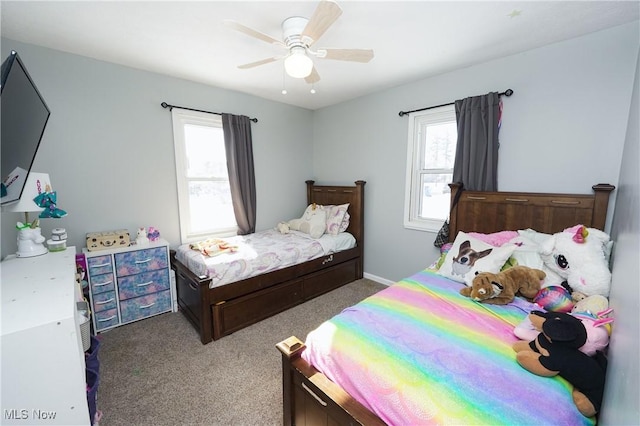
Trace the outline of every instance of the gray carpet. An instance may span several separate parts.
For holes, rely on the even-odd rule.
[[[98,409],[104,413],[99,426],[125,425],[282,425],[281,355],[275,347],[276,343],[292,335],[304,340],[307,334],[322,322],[349,306],[386,287],[367,278],[352,283],[207,345],[202,345],[195,330],[181,313],[168,313],[119,327],[101,335],[101,343],[98,355],[100,362],[100,383],[98,391]]]

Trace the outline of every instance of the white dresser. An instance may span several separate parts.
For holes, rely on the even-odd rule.
[[[94,325],[94,330],[98,332],[165,312],[176,311],[175,288],[171,279],[169,257],[169,245],[167,241],[160,239],[143,246],[134,245],[129,247],[92,251],[83,248],[87,263],[87,271]]]
[[[10,258],[0,263],[1,289],[1,424],[46,424],[85,425],[90,424],[86,390],[85,361],[80,332],[80,316],[76,308],[76,303],[82,295],[75,279],[75,247],[69,247],[64,251],[28,258]]]

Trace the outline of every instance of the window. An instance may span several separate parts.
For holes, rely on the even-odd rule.
[[[227,168],[223,129],[221,117],[214,114],[196,112],[173,108],[172,112],[176,166],[176,174],[179,205],[181,237],[183,243],[191,242],[212,236],[228,236],[237,234],[237,225],[233,209]]]
[[[441,227],[444,220],[448,218],[450,203],[450,189],[448,185],[452,180],[457,138],[457,128],[454,104],[432,109],[409,114],[409,121],[404,224],[406,228],[429,231],[438,231]]]

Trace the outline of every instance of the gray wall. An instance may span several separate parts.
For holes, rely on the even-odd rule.
[[[300,200],[304,198],[304,180],[312,178],[325,183],[346,183],[366,179],[366,221],[365,272],[372,278],[392,282],[423,268],[436,257],[432,233],[404,229],[402,225],[408,119],[397,115],[399,111],[440,104],[494,90],[514,89],[515,95],[504,100],[499,172],[500,190],[590,192],[590,185],[604,181],[617,186],[638,46],[638,22],[619,27],[386,90],[314,112],[238,93],[9,40],[2,39],[2,57],[6,57],[10,49],[17,49],[53,112],[34,166],[35,171],[48,172],[59,195],[59,205],[70,213],[65,219],[41,221],[45,236],[59,225],[68,229],[69,243],[83,248],[86,232],[126,228],[132,232],[139,226],[156,226],[174,247],[179,241],[174,159],[170,113],[159,105],[162,101],[204,109],[249,115],[260,119],[253,127],[258,197],[258,230],[301,214]],[[21,215],[2,213],[2,258],[15,250],[15,223]],[[389,256],[401,246],[403,256]]]
[[[338,181],[366,180],[366,234],[364,271],[373,278],[380,277],[394,282],[427,266],[438,254],[432,244],[435,234],[405,229],[403,225],[404,195],[408,117],[399,117],[397,112],[446,103],[469,96],[511,88],[516,94],[505,98],[498,173],[499,190],[591,193],[591,185],[598,183],[617,184],[629,110],[638,46],[638,21],[626,25],[408,84],[314,112],[313,155],[315,175],[319,180]]]
[[[59,220],[45,219],[41,221],[44,236],[50,236],[54,227],[65,227],[69,237],[68,245],[75,245],[79,251],[84,246],[86,232],[127,229],[134,234],[138,226],[155,226],[174,246],[180,242],[171,113],[160,106],[161,102],[218,112],[226,112],[259,118],[259,122],[252,125],[257,193],[257,229],[264,229],[302,214],[306,195],[305,179],[313,178],[312,147],[312,111],[229,91],[9,40],[2,39],[2,58],[6,58],[12,48],[17,51],[46,101],[52,113],[33,167],[34,171],[49,173],[58,197],[59,207],[67,211],[69,216]],[[2,213],[2,257],[16,252],[16,221],[24,219],[22,214]]]
[[[640,354],[638,310],[640,306],[640,263],[640,175],[638,165],[640,161],[640,107],[640,57],[636,66],[635,81],[618,187],[618,194],[611,234],[614,242],[612,277],[613,282],[610,297],[610,302],[615,320],[610,344],[608,374],[604,401],[605,407],[600,418],[600,425],[637,425],[640,420],[640,407],[639,364]]]

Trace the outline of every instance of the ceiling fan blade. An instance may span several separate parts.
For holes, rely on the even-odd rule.
[[[320,79],[320,77],[315,67],[313,67],[312,70],[311,74],[305,78],[305,80],[308,84],[312,84],[317,83]]]
[[[348,61],[359,62],[365,63],[370,61],[374,56],[373,50],[369,49],[323,49],[318,51],[318,57],[327,59]]]
[[[277,60],[282,59],[282,55],[277,57],[268,58],[258,61],[241,65],[238,66],[239,69],[248,69],[262,65],[277,61]]]
[[[231,20],[225,20],[224,25],[230,28],[266,42],[272,44],[280,45],[284,46],[283,42],[268,35],[248,27],[235,21]]]
[[[312,16],[309,20],[302,33],[302,39],[305,40],[305,37],[312,39],[307,43],[311,45],[321,37],[325,32],[338,18],[342,13],[342,11],[338,4],[330,0],[321,0]]]

